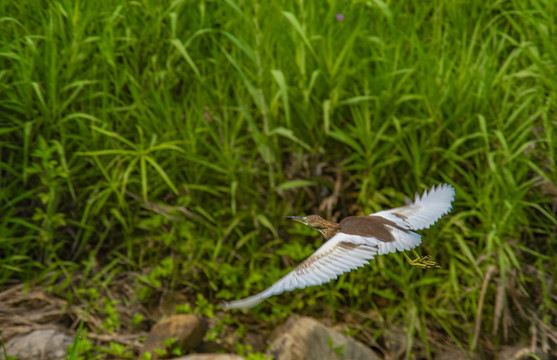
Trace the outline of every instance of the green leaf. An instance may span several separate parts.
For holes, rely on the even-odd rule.
[[[312,152],[312,148],[304,142],[295,136],[293,131],[289,129],[283,127],[279,127],[274,129],[268,134],[271,135],[279,135],[283,137],[287,138],[295,142],[307,150],[311,152]]]
[[[288,190],[290,189],[303,187],[310,186],[314,186],[318,184],[316,181],[308,180],[292,180],[283,183],[277,186],[278,189],[283,190]]]
[[[177,196],[179,192],[176,187],[170,179],[169,177],[162,167],[152,158],[148,156],[144,156],[145,160],[151,164],[168,185]]]
[[[197,78],[201,80],[201,76],[199,71],[193,60],[190,56],[186,48],[182,42],[178,39],[171,39],[170,41],[171,43],[178,51],[190,66],[195,74]]]
[[[285,113],[287,126],[289,127],[291,126],[290,113],[287,84],[283,72],[280,70],[271,70],[271,74],[272,74],[276,82],[279,87],[279,91],[283,102],[284,111]]]
[[[293,13],[286,11],[282,11],[283,16],[288,20],[294,29],[300,36],[307,47],[315,57],[315,53],[303,28]]]

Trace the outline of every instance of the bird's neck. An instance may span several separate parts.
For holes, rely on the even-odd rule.
[[[320,229],[319,230],[325,238],[327,240],[328,240],[334,236],[334,235],[340,231],[340,224],[332,222],[327,221],[327,226],[324,227]]]

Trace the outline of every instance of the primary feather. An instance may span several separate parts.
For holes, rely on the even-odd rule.
[[[454,188],[451,185],[443,184],[436,187],[434,186],[428,191],[426,189],[421,197],[416,192],[414,202],[408,205],[387,210],[380,211],[370,215],[382,216],[398,223],[402,222],[409,226],[410,229],[415,230],[427,229],[437,221],[441,217],[449,212],[452,208],[452,204],[455,194]]]

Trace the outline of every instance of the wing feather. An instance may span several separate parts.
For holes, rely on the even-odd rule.
[[[427,229],[437,221],[441,217],[451,211],[455,195],[455,189],[450,185],[446,184],[442,184],[437,186],[433,186],[429,191],[425,190],[421,198],[416,192],[414,202],[408,205],[387,210],[380,211],[370,215],[375,216],[381,216],[396,223],[398,225],[404,225],[413,230]]]
[[[380,242],[377,239],[345,234],[343,233],[338,233],[326,242],[315,252],[291,271],[267,289],[260,293],[250,297],[222,304],[222,308],[233,309],[240,309],[253,307],[272,295],[276,295],[285,292],[326,283],[344,273],[360,267],[366,264],[378,254],[378,246]]]

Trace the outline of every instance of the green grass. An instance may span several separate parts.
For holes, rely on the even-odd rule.
[[[345,312],[370,314],[354,330],[359,336],[371,332],[378,342],[391,328],[404,327],[408,342],[405,356],[432,355],[440,351],[439,342],[490,357],[503,345],[529,343],[535,332],[537,345],[555,344],[556,305],[554,280],[557,274],[556,215],[557,144],[556,5],[548,0],[490,2],[480,1],[316,2],[240,1],[61,1],[1,2],[0,29],[0,286],[22,281],[50,284],[53,291],[76,302],[104,302],[91,289],[106,289],[122,273],[137,273],[134,301],[145,304],[163,292],[191,288],[213,304],[259,292],[288,271],[279,254],[300,262],[321,243],[320,235],[287,222],[284,216],[314,213],[340,218],[404,204],[404,197],[446,181],[456,187],[456,201],[452,213],[426,232],[421,252],[431,254],[444,268],[430,272],[408,267],[401,255],[380,256],[369,266],[325,286],[284,294],[249,312],[257,320],[273,322],[292,313],[320,314],[334,318]],[[331,195],[328,209],[320,204]]]

